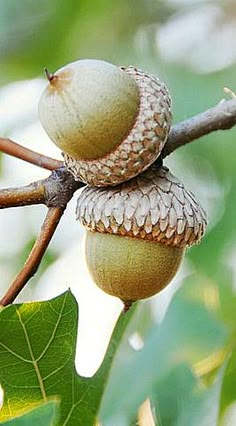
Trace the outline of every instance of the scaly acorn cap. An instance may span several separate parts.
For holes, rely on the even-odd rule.
[[[98,232],[124,236],[156,242],[170,246],[183,248],[198,243],[204,234],[206,226],[206,214],[195,198],[193,194],[185,188],[182,182],[178,179],[165,167],[157,168],[153,166],[144,173],[129,181],[124,183],[117,187],[104,189],[87,187],[83,190],[78,200],[76,213],[77,217],[87,229]]]
[[[186,247],[198,242],[204,233],[206,224],[205,213],[196,201],[192,193],[186,190],[181,182],[171,174],[167,168],[164,167],[157,169],[153,165],[150,169],[137,177],[117,187],[105,189],[99,188],[86,188],[79,197],[77,208],[77,217],[87,228],[85,244],[85,250],[87,265],[94,282],[104,291],[109,294],[120,298],[124,303],[124,311],[128,310],[133,301],[150,297],[156,294],[168,285],[177,272],[183,258]]]
[[[54,143],[62,149],[66,167],[71,171],[75,178],[93,186],[101,186],[116,185],[137,175],[146,169],[156,160],[163,148],[169,133],[171,121],[171,100],[166,87],[159,79],[131,66],[120,68],[103,61],[93,60],[81,60],[67,65],[52,75],[47,74],[49,82],[39,102],[39,114],[42,125]]]

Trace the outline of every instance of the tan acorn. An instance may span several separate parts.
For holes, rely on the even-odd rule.
[[[199,242],[205,232],[206,222],[205,212],[197,202],[194,196],[166,167],[156,168],[152,166],[147,171],[135,178],[116,187],[107,189],[86,187],[82,192],[77,202],[77,217],[87,229],[85,247],[86,257],[88,268],[96,284],[106,292],[121,299],[127,309],[133,301],[147,298],[161,291],[172,279],[180,266],[186,247]]]
[[[54,74],[46,73],[49,81],[42,95],[39,104],[39,117],[44,128],[54,143],[62,150],[66,167],[71,171],[75,178],[93,186],[101,186],[116,185],[137,175],[151,165],[159,156],[167,139],[171,122],[171,100],[166,87],[159,79],[131,66],[125,67],[119,67],[100,60],[79,60],[63,67]]]

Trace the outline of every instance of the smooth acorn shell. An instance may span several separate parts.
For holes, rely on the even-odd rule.
[[[54,143],[65,153],[78,160],[90,160],[102,157],[119,145],[133,127],[139,108],[139,92],[135,80],[115,66],[104,61],[92,60],[81,60],[69,64],[56,72],[43,93],[39,103],[39,117],[44,128]]]
[[[184,253],[184,248],[167,246],[163,244],[159,244],[155,242],[109,234],[105,234],[97,232],[87,231],[86,234],[85,249],[87,265],[93,279],[97,286],[107,293],[117,297],[124,301],[134,301],[150,297],[161,291],[172,279],[175,275],[181,263]]]

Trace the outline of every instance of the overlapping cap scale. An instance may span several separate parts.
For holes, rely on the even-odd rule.
[[[136,80],[140,97],[140,105],[136,121],[132,129],[124,141],[111,152],[104,157],[92,160],[77,160],[65,153],[63,154],[66,167],[71,171],[75,178],[83,181],[93,186],[112,186],[117,185],[137,175],[148,168],[159,156],[165,144],[169,133],[171,122],[171,99],[165,85],[157,77],[149,75],[133,66],[119,68],[127,73]]]
[[[196,200],[193,194],[185,188],[182,182],[178,179],[165,167],[157,168],[153,166],[144,173],[133,179],[114,188],[98,188],[86,187],[81,194],[78,200],[76,214],[78,219],[90,230],[144,239],[179,247],[190,246],[200,241],[204,234],[207,222],[205,212]]]

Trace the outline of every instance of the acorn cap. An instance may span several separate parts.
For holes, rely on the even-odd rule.
[[[205,212],[196,200],[193,194],[185,188],[182,182],[178,179],[165,167],[156,168],[154,165],[144,173],[135,178],[130,181],[124,183],[115,188],[105,188],[107,189],[86,187],[79,197],[77,204],[76,216],[88,230],[125,236],[147,240],[172,246],[181,247],[190,246],[199,242],[204,234],[207,222]]]
[[[148,168],[159,156],[167,139],[169,133],[171,122],[171,99],[165,85],[157,77],[149,75],[133,66],[127,67],[120,67],[120,70],[132,77],[135,81],[137,85],[140,101],[139,108],[137,112],[137,116],[132,128],[122,142],[104,156],[93,159],[76,159],[70,155],[63,153],[66,167],[70,170],[76,180],[81,180],[92,186],[112,186],[117,185],[132,178]]]

